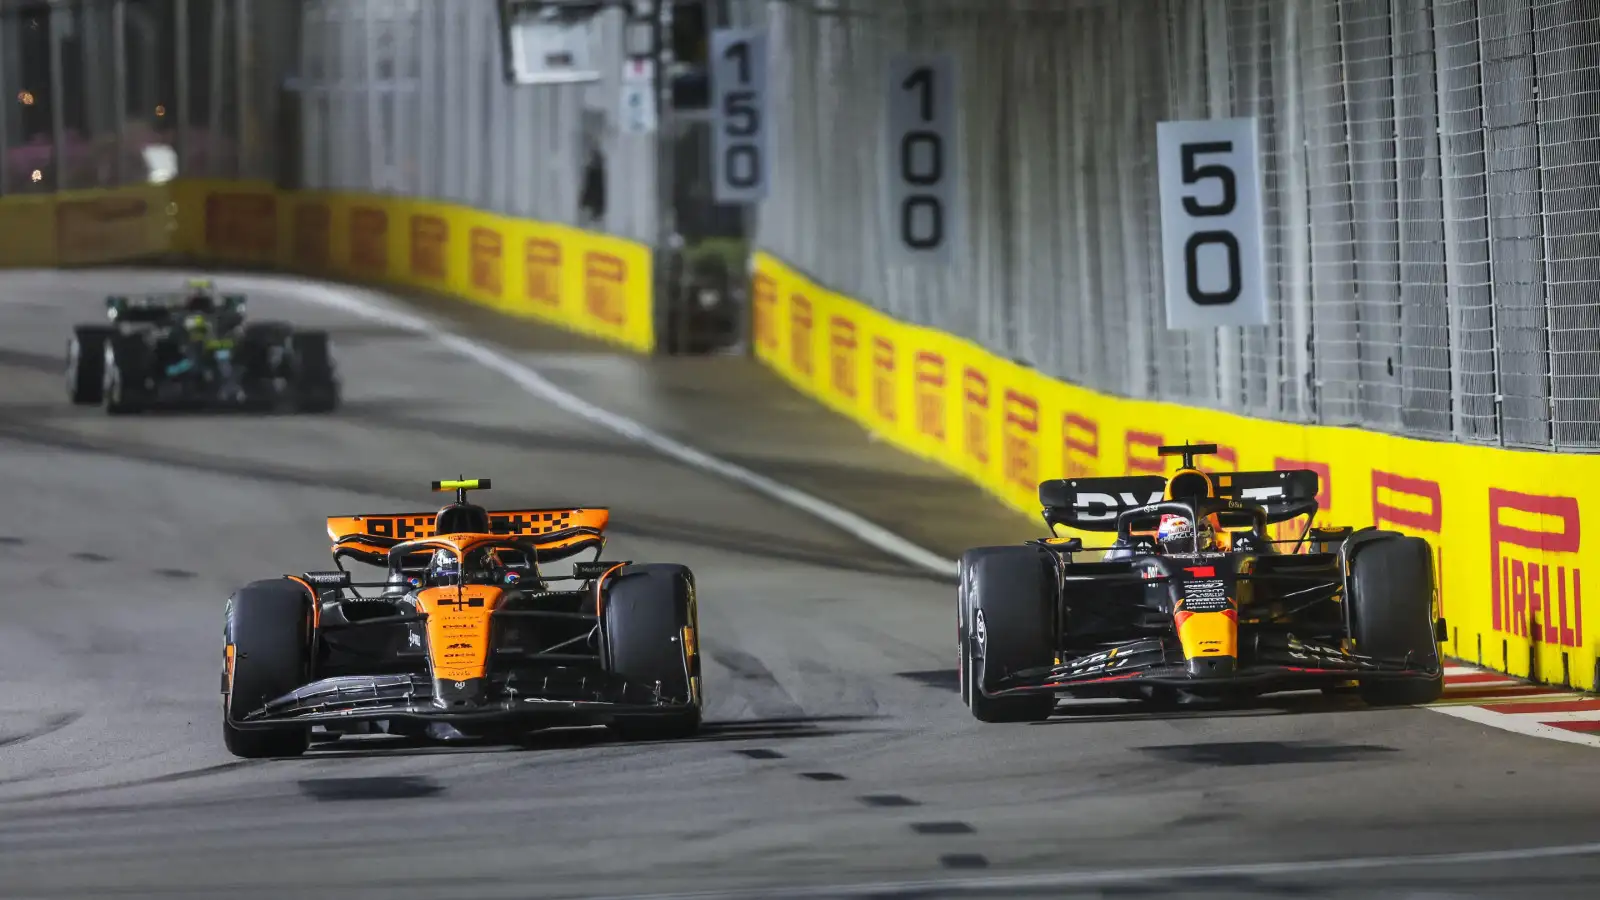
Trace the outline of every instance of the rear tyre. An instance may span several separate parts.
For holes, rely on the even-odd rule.
[[[633,684],[660,689],[661,698],[685,704],[671,713],[618,717],[608,726],[624,740],[661,740],[687,737],[697,732],[701,723],[700,663],[697,648],[698,623],[693,574],[687,567],[675,564],[627,565],[604,584],[603,647],[608,671]],[[686,647],[685,628],[689,636]]]
[[[979,548],[965,552],[960,563],[959,608],[961,682],[964,700],[977,720],[990,723],[1036,721],[1048,719],[1056,706],[1053,694],[985,697],[984,688],[993,689],[1004,676],[1021,670],[1049,666],[1053,663],[1052,606],[1056,597],[1045,554],[1030,546]]]
[[[329,346],[328,334],[320,331],[300,331],[293,333],[289,341],[290,380],[295,396],[297,410],[308,413],[327,413],[336,409],[339,401],[339,388]]]
[[[1438,673],[1431,679],[1414,681],[1361,681],[1358,691],[1365,702],[1374,706],[1418,705],[1433,702],[1442,697],[1444,681],[1440,653],[1434,630],[1434,585],[1433,556],[1427,540],[1393,533],[1355,546],[1351,553],[1350,596],[1354,649],[1359,654],[1387,658],[1405,658],[1409,653],[1416,666]]]
[[[77,405],[98,405],[102,400],[105,372],[105,345],[113,329],[93,326],[78,326],[67,344],[66,361],[66,380],[70,401]]]
[[[240,729],[233,726],[233,720],[305,684],[310,674],[310,597],[302,586],[285,578],[252,582],[229,597],[225,629],[225,644],[234,647],[231,676],[224,670],[223,736],[228,751],[245,759],[302,756],[311,742],[309,725],[270,729]]]
[[[108,341],[103,359],[103,400],[106,411],[114,416],[142,412],[149,362],[147,348],[136,335],[112,335]]]

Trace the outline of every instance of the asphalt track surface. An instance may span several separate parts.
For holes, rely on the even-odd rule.
[[[99,318],[107,290],[168,289],[177,275],[5,274],[0,287],[0,805],[0,897],[509,898],[544,896],[1249,897],[1411,897],[1594,896],[1600,865],[1600,758],[1592,749],[1529,738],[1418,710],[1369,711],[1310,696],[1232,713],[1150,714],[1115,704],[1087,704],[1045,725],[983,726],[968,717],[953,690],[953,588],[864,550],[826,526],[578,421],[421,337],[302,303],[283,291],[252,296],[252,314],[327,325],[347,381],[347,406],[332,417],[153,416],[121,420],[67,404],[59,367],[70,324]],[[698,572],[709,723],[697,740],[622,746],[601,730],[544,731],[517,747],[429,747],[350,739],[296,761],[236,761],[220,743],[218,685],[223,598],[240,582],[328,564],[323,515],[433,509],[428,480],[459,475],[493,477],[492,505],[571,503],[614,507],[613,556],[686,562]]]

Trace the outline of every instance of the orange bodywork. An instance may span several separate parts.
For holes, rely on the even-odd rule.
[[[433,678],[461,682],[486,676],[492,614],[504,596],[504,589],[491,585],[429,587],[417,594],[419,611],[427,616],[428,645]]]

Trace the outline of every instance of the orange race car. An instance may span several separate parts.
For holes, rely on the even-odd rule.
[[[308,749],[314,725],[332,734],[381,732],[419,737],[503,736],[550,725],[607,725],[626,738],[667,738],[693,734],[701,722],[701,694],[694,576],[685,565],[602,561],[609,512],[602,508],[529,509],[491,512],[467,501],[466,491],[489,489],[489,479],[433,482],[433,491],[456,491],[456,500],[433,513],[343,516],[326,519],[337,571],[308,572],[249,583],[227,599],[222,681],[224,741],[233,754],[246,758],[300,755]],[[359,583],[343,565],[346,558],[385,570],[381,580]],[[547,567],[591,551],[593,559],[573,562],[568,574],[555,574]]]

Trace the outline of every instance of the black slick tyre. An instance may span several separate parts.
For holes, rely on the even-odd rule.
[[[1049,693],[1003,697],[986,697],[984,689],[994,690],[1002,678],[1017,671],[1050,666],[1053,661],[1053,604],[1055,600],[1051,571],[1043,552],[1031,546],[979,548],[967,551],[961,559],[958,624],[963,630],[960,660],[963,698],[976,719],[990,723],[1036,721],[1048,719],[1055,707],[1055,696]]]
[[[144,345],[135,335],[112,335],[107,342],[103,363],[103,401],[106,411],[114,416],[142,412],[149,355]]]
[[[1391,533],[1353,546],[1350,556],[1349,598],[1355,653],[1367,656],[1400,659],[1410,655],[1414,666],[1437,672],[1433,678],[1424,680],[1389,681],[1373,680],[1360,682],[1359,695],[1371,706],[1417,705],[1437,701],[1443,694],[1443,668],[1434,629],[1434,583],[1433,559],[1429,544],[1424,539]]]
[[[305,684],[310,674],[310,596],[300,584],[286,579],[256,581],[234,592],[228,603],[225,628],[223,731],[225,745],[230,752],[245,759],[301,756],[310,744],[310,727],[300,726],[270,729],[240,729],[232,723],[237,718]],[[226,656],[232,646],[231,671]]]
[[[290,381],[298,410],[307,413],[327,413],[336,409],[339,401],[338,381],[335,374],[327,333],[319,331],[296,331],[289,339]]]
[[[79,326],[68,340],[66,355],[66,379],[69,398],[75,405],[98,405],[102,399],[105,371],[105,349],[107,341],[113,332],[110,328],[91,326]]]
[[[643,564],[626,566],[605,580],[602,630],[606,665],[609,672],[634,686],[653,689],[658,685],[661,697],[684,705],[671,712],[633,716],[619,715],[608,726],[624,740],[660,740],[687,737],[697,732],[701,723],[698,649],[686,645],[685,628],[697,644],[698,626],[693,573],[685,566],[674,564]]]

